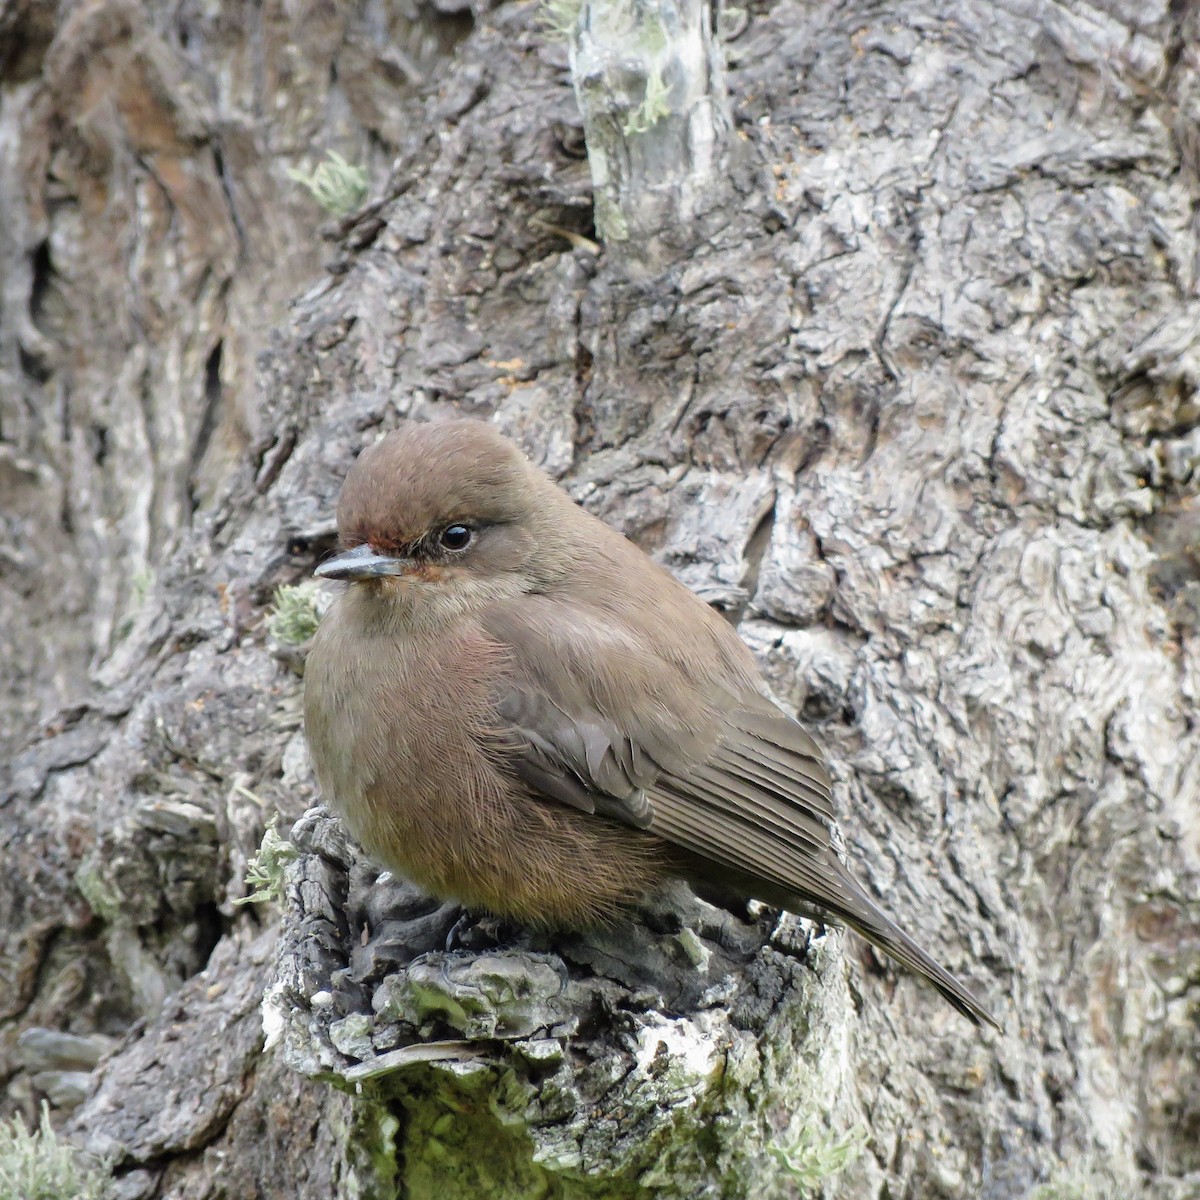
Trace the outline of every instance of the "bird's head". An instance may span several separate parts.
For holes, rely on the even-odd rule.
[[[541,587],[555,557],[544,548],[547,511],[570,501],[524,457],[518,448],[487,424],[472,419],[407,424],[365,450],[349,470],[337,508],[341,551],[316,569],[317,577],[350,582],[372,599],[405,611],[414,620],[432,621]]]

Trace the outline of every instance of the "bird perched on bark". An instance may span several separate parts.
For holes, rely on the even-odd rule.
[[[530,924],[579,928],[604,921],[672,875],[728,888],[789,910],[837,918],[927,980],[972,1021],[996,1024],[979,1002],[890,919],[851,876],[835,849],[831,779],[817,743],[769,697],[753,656],[728,623],[633,544],[581,507],[488,424],[469,420],[406,424],[363,452],[347,475],[337,511],[342,551],[316,569],[317,577],[350,582],[323,618],[305,667],[305,723],[313,761],[324,793],[369,854],[438,896]]]

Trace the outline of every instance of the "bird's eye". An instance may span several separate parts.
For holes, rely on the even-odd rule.
[[[470,527],[460,523],[456,523],[448,526],[442,530],[439,536],[439,543],[443,548],[453,551],[460,551],[465,549],[470,543],[473,537],[473,532]]]

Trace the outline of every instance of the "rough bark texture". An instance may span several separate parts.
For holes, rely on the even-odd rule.
[[[1193,716],[1200,682],[1198,176],[1200,22],[1188,6],[1157,3],[787,2],[756,7],[728,50],[737,155],[725,223],[678,269],[631,281],[617,248],[595,255],[557,231],[592,234],[590,184],[564,46],[546,42],[529,7],[183,4],[0,3],[0,724],[10,745],[2,813],[0,1056],[10,1110],[45,1092],[73,1103],[78,1137],[114,1155],[122,1197],[447,1195],[446,1166],[476,1165],[471,1195],[783,1194],[808,1186],[846,1197],[1200,1195],[1200,739]],[[444,912],[372,877],[319,809],[299,827],[280,962],[274,911],[231,907],[271,805],[295,819],[316,799],[298,727],[299,680],[264,630],[273,588],[304,578],[331,543],[337,486],[355,452],[400,417],[451,405],[494,418],[590,507],[630,534],[737,621],[776,685],[829,746],[848,846],[889,908],[996,1007],[1006,1034],[976,1036],[933,994],[878,962],[858,941],[748,923],[677,895],[651,907],[622,939],[539,939]],[[318,212],[285,173],[329,145],[373,169],[375,201],[321,245]],[[809,1164],[860,1125],[867,1138],[833,1185]],[[259,997],[270,984],[276,1045],[264,1052]],[[527,1003],[511,980],[542,981]]]
[[[619,248],[623,260],[652,275],[701,242],[714,220],[720,224],[729,195],[725,185],[726,140],[731,124],[724,74],[724,58],[710,0],[661,0],[649,4],[624,0],[586,0],[569,30],[572,77],[584,128],[593,185],[593,209],[597,232],[612,252]]]

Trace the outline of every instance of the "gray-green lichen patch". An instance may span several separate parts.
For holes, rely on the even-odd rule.
[[[294,586],[282,586],[276,589],[274,596],[274,604],[267,620],[268,633],[279,642],[293,647],[302,645],[315,634],[319,621],[319,612],[316,600],[317,588],[312,582]]]
[[[805,1196],[815,1194],[821,1186],[839,1174],[861,1154],[867,1139],[867,1130],[861,1126],[840,1137],[826,1128],[815,1125],[805,1125],[792,1143],[772,1147],[771,1151],[780,1164],[785,1180],[795,1185]]]
[[[456,1031],[473,1038],[525,1036],[556,1023],[557,1002],[568,981],[561,965],[529,954],[516,955],[497,953],[476,956],[431,954],[412,964],[402,976],[388,976],[377,990],[372,1003],[379,1018],[403,1021],[419,1029],[427,1029],[436,1018],[444,1021]]]
[[[111,1174],[105,1166],[81,1154],[68,1142],[60,1140],[50,1121],[48,1108],[43,1105],[38,1127],[31,1132],[18,1117],[0,1124],[0,1200],[104,1200],[113,1195]]]
[[[623,126],[623,131],[626,136],[633,136],[646,133],[656,124],[671,114],[671,91],[664,79],[662,68],[656,63],[646,72],[645,89],[640,102],[628,115]]]
[[[233,903],[237,905],[264,902],[277,902],[282,898],[285,879],[284,871],[285,865],[296,857],[296,849],[278,832],[278,814],[273,814],[266,828],[258,851],[247,867],[245,882],[251,890],[246,896],[237,898]]]
[[[325,160],[317,164],[311,172],[295,168],[287,170],[289,178],[303,187],[327,213],[335,217],[344,217],[356,210],[366,198],[368,189],[368,177],[365,169],[349,162],[337,152],[329,150]]]
[[[158,791],[175,785],[167,775],[146,774],[145,786],[156,790],[116,823],[103,827],[94,846],[75,871],[75,885],[97,917],[103,921],[107,953],[137,1009],[148,1015],[157,1012],[165,999],[210,950],[211,930],[196,918],[196,910],[216,899],[224,884],[217,823],[210,810],[180,795],[161,795]]]
[[[570,36],[578,21],[584,5],[584,0],[542,0],[539,23],[541,28],[550,39],[565,40]]]
[[[372,1040],[374,1023],[368,1015],[354,1013],[333,1022],[329,1028],[330,1041],[339,1053],[349,1058],[367,1059],[374,1056],[374,1046]]]

